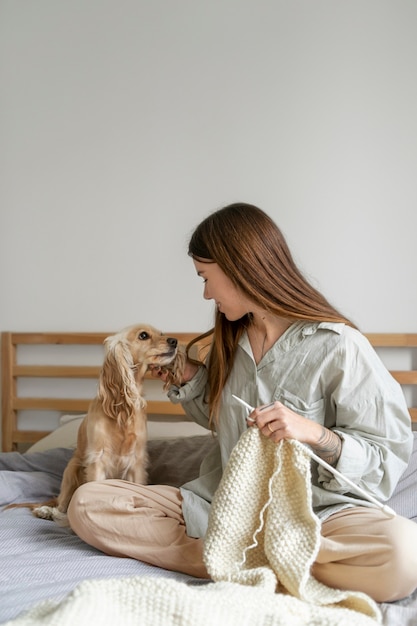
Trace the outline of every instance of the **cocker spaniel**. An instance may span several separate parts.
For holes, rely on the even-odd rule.
[[[55,520],[61,526],[68,526],[66,511],[72,496],[77,487],[86,482],[117,478],[144,484],[147,480],[147,443],[146,404],[143,394],[143,381],[148,368],[165,368],[168,372],[168,379],[165,385],[180,382],[185,356],[178,348],[177,339],[166,336],[150,325],[141,324],[127,328],[105,340],[105,356],[100,375],[97,395],[90,405],[87,414],[79,428],[76,449],[64,472],[60,492],[57,499],[41,505],[30,505],[36,517]]]

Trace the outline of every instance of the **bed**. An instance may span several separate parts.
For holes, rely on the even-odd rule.
[[[145,577],[157,581],[180,581],[191,587],[203,587],[209,583],[182,574],[166,571],[132,559],[109,557],[86,545],[70,531],[51,522],[36,518],[25,508],[4,509],[10,503],[48,499],[58,493],[62,474],[75,446],[78,427],[93,395],[102,359],[103,339],[111,333],[21,333],[3,332],[2,337],[2,452],[0,456],[0,547],[1,560],[0,623],[13,620],[44,600],[62,601],[83,581]],[[149,379],[146,384],[150,465],[150,482],[179,486],[197,475],[200,462],[213,444],[212,434],[187,420],[180,407],[172,405],[163,394],[160,381]],[[414,428],[417,428],[417,414],[415,394],[417,387],[417,334],[369,334],[368,338],[399,382],[403,385]],[[417,432],[414,432],[414,450],[411,460],[389,504],[396,512],[417,522]],[[411,626],[417,624],[417,591],[400,602],[380,605],[383,626]],[[198,333],[171,333],[185,343]],[[202,352],[206,347],[200,343],[195,349]]]

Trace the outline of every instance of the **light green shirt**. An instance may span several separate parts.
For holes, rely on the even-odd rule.
[[[182,486],[183,510],[188,535],[201,538],[206,532],[210,504],[232,450],[241,435],[247,428],[248,410],[232,398],[233,393],[255,407],[278,400],[297,413],[336,432],[342,438],[342,450],[336,469],[383,503],[390,497],[410,458],[412,447],[411,420],[401,387],[389,373],[368,341],[360,332],[344,324],[299,322],[293,324],[277,341],[257,365],[254,360],[248,337],[244,334],[239,343],[232,371],[223,391],[215,445],[201,465],[200,477]],[[314,512],[322,519],[346,506],[371,504],[352,491],[350,487],[312,460],[312,487]],[[202,366],[192,380],[180,388],[172,387],[168,394],[172,401],[181,403],[187,415],[208,429],[208,406],[205,399],[208,372]]]

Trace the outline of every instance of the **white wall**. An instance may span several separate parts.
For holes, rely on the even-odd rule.
[[[212,210],[237,199],[255,203],[270,213],[283,230],[302,269],[329,298],[365,331],[417,332],[416,246],[417,166],[417,2],[411,0],[39,0],[0,0],[0,207],[0,330],[115,330],[132,323],[146,321],[167,330],[205,330],[212,322],[212,304],[202,301],[202,286],[186,253],[188,237],[195,225]]]

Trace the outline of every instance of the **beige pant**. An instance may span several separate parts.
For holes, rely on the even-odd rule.
[[[110,555],[134,558],[167,569],[181,572],[203,578],[209,577],[203,562],[203,540],[187,537],[181,504],[182,499],[179,489],[168,486],[156,485],[144,486],[120,480],[109,480],[101,482],[91,482],[83,485],[75,492],[68,510],[70,524],[75,533],[87,543]],[[322,524],[322,542],[312,573],[316,578],[331,587],[363,591],[379,602],[400,599],[412,592],[417,585],[417,524],[402,517],[389,518],[377,508],[354,507],[334,514]]]

